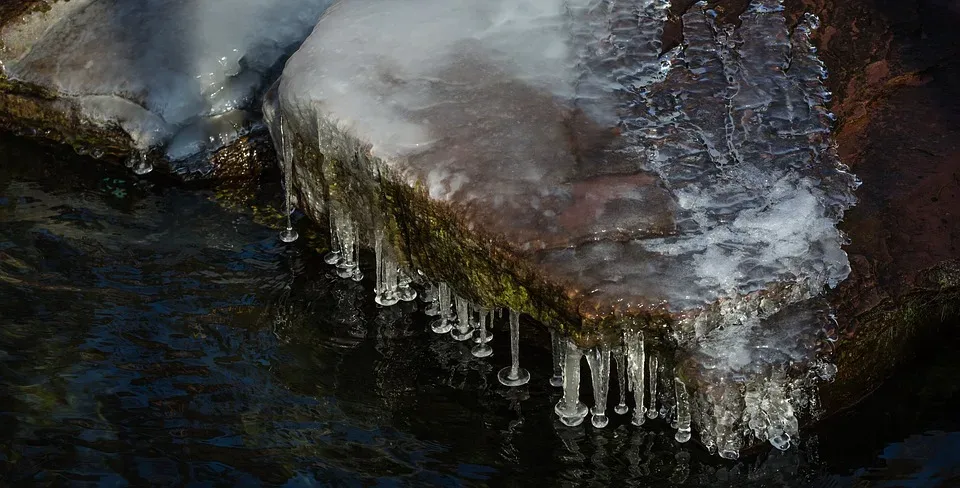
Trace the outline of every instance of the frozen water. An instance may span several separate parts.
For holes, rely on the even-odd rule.
[[[2,32],[6,52],[0,53],[8,76],[48,87],[77,102],[92,120],[105,124],[119,124],[130,134],[141,151],[163,144],[170,159],[184,159],[206,149],[215,149],[247,130],[253,121],[246,113],[254,109],[263,86],[284,56],[290,53],[308,34],[331,0],[75,0],[54,3],[53,12],[33,15],[17,28]]]
[[[808,15],[790,32],[779,0],[753,0],[737,27],[718,25],[703,1],[682,16],[684,44],[665,53],[660,39],[670,3],[662,0],[619,2],[580,0],[449,0],[344,0],[325,14],[303,47],[288,61],[269,109],[293,117],[301,138],[319,141],[318,152],[343,164],[351,179],[375,190],[387,179],[423,189],[436,206],[452,208],[467,227],[494,237],[490,242],[524,259],[548,281],[559,285],[587,321],[596,316],[623,318],[627,385],[634,394],[633,424],[660,417],[676,425],[681,442],[696,427],[704,444],[727,459],[738,458],[747,432],[783,448],[795,434],[796,409],[812,395],[808,382],[795,389],[796,380],[833,373],[818,357],[828,312],[816,297],[845,278],[850,270],[837,223],[852,204],[857,180],[844,169],[832,146],[823,68],[808,38],[816,20]],[[581,348],[566,338],[554,336],[554,384],[565,389],[556,411],[566,425],[580,424],[588,411],[579,399]],[[487,314],[457,294],[454,339],[485,345]],[[610,365],[588,352],[598,398],[594,421],[604,424]],[[387,227],[380,208],[350,207],[367,236]],[[666,312],[673,321],[661,331],[642,321],[651,312]],[[746,399],[751,387],[760,390],[758,407]]]
[[[740,30],[719,28],[700,5],[683,16],[685,45],[661,56],[659,38],[670,3],[650,0],[627,5],[611,2],[532,0],[482,2],[426,0],[403,1],[344,1],[328,12],[298,52],[288,62],[278,88],[280,111],[320,117],[325,132],[322,153],[344,159],[361,147],[380,166],[370,169],[426,188],[432,198],[459,206],[470,224],[498,234],[568,288],[591,309],[641,310],[663,306],[678,313],[695,310],[724,299],[765,292],[782,283],[801,283],[812,294],[843,279],[849,270],[836,222],[853,202],[855,179],[844,171],[831,146],[822,68],[807,38],[811,24],[802,24],[791,35],[776,0],[757,1],[744,15]]]
[[[584,352],[575,345],[573,341],[567,340],[564,346],[563,381],[563,395],[556,405],[555,410],[562,423],[568,426],[576,426],[582,423],[588,412],[587,406],[579,400],[581,362]]]
[[[601,344],[587,352],[586,356],[591,372],[591,376],[594,394],[594,398],[595,406],[590,410],[592,426],[599,428],[603,428],[610,422],[606,415],[607,399],[609,390],[611,347],[605,344]]]

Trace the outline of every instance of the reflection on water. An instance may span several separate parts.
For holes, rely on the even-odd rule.
[[[960,368],[946,346],[856,410],[806,432],[800,446],[787,452],[764,452],[735,464],[718,461],[692,445],[676,445],[666,426],[637,429],[615,415],[606,429],[560,427],[551,410],[559,394],[542,376],[523,389],[510,390],[499,385],[494,373],[508,362],[505,332],[495,334],[496,356],[476,360],[464,345],[431,334],[425,316],[402,307],[376,308],[368,291],[371,286],[331,277],[321,258],[302,241],[291,247],[277,243],[276,231],[256,225],[249,216],[220,209],[205,192],[140,181],[127,173],[6,140],[0,142],[0,484],[136,485],[275,485],[300,486],[353,484],[468,485],[571,485],[625,483],[645,486],[945,486],[960,479],[960,401],[951,385]],[[520,356],[549,372],[546,333],[532,330]]]

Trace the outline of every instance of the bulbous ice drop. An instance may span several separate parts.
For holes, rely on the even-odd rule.
[[[626,392],[627,388],[625,348],[622,344],[614,353],[614,356],[617,368],[617,372],[619,392],[619,403],[614,407],[614,411],[618,414],[622,415],[627,413],[629,409],[626,403]]]
[[[473,334],[473,329],[470,322],[469,302],[465,299],[459,296],[457,296],[455,300],[457,320],[457,325],[450,333],[454,340],[461,341],[466,341],[472,338]]]
[[[653,419],[658,418],[657,399],[658,364],[658,358],[654,355],[650,355],[648,364],[649,368],[649,407],[646,413],[648,418]]]
[[[677,431],[675,435],[675,441],[682,443],[689,441],[691,437],[691,416],[689,395],[685,385],[680,378],[675,378],[675,387],[677,407]]]
[[[139,175],[144,175],[150,173],[153,169],[153,167],[144,151],[139,150],[135,150],[128,163],[134,174]]]
[[[479,358],[492,356],[493,352],[492,348],[489,344],[486,336],[487,328],[487,324],[492,322],[493,312],[481,309],[477,312],[479,317],[478,324],[479,336],[476,345],[472,348],[471,352],[474,356]]]
[[[557,332],[551,329],[550,333],[551,337],[552,363],[553,373],[550,379],[551,386],[558,387],[563,387],[563,381],[564,350],[565,346],[563,340]]]
[[[624,340],[626,351],[628,381],[630,389],[634,392],[635,405],[633,417],[631,422],[635,425],[639,426],[644,424],[646,420],[645,414],[646,408],[644,400],[645,392],[645,369],[646,365],[645,360],[644,337],[642,331],[637,331],[627,330],[624,335]]]
[[[609,345],[600,345],[590,350],[586,355],[588,364],[590,368],[594,394],[594,400],[595,404],[591,411],[592,416],[591,421],[593,426],[599,428],[605,427],[609,422],[609,420],[605,413],[609,388],[610,370],[611,349]]]
[[[566,340],[564,350],[563,373],[563,395],[555,407],[555,413],[559,416],[562,423],[568,426],[576,426],[582,423],[588,412],[587,406],[579,400],[580,374],[580,365],[583,352],[570,340]]]
[[[511,309],[509,317],[510,327],[511,351],[511,365],[500,370],[498,374],[498,378],[502,385],[513,387],[525,385],[529,380],[531,376],[527,370],[519,367],[519,312]]]
[[[298,239],[298,234],[292,227],[288,227],[282,231],[281,230],[280,236],[280,240],[285,243],[292,243]]]

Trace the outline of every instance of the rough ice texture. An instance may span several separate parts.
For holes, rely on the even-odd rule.
[[[337,127],[382,166],[378,170],[426,188],[431,198],[458,207],[469,224],[502,236],[504,242],[583,302],[581,308],[606,312],[664,308],[680,313],[786,284],[801,284],[809,297],[845,278],[849,268],[835,224],[852,201],[853,177],[843,171],[831,146],[821,67],[805,34],[811,26],[803,24],[790,37],[778,1],[758,1],[744,16],[737,32],[715,26],[710,13],[697,6],[684,16],[684,47],[661,55],[660,38],[669,3],[661,1],[516,0],[487,2],[423,0],[404,2],[358,0],[339,3],[323,17],[312,35],[287,64],[279,86],[280,110],[306,131],[320,121]],[[331,139],[320,151],[333,158],[351,158],[354,142]]]
[[[180,160],[206,149],[217,149],[251,127],[255,120],[247,112],[254,108],[268,76],[279,68],[277,64],[304,39],[331,0],[73,0],[54,4],[54,11],[30,15],[22,24],[4,30],[4,69],[11,78],[46,86],[79,104],[92,120],[105,124],[117,124],[129,133],[141,151],[165,146],[167,157]]]
[[[514,264],[536,269],[537,279],[556,284],[581,317],[652,329],[649,353],[651,417],[672,418],[676,411],[675,376],[689,389],[692,415],[703,440],[725,457],[737,457],[747,431],[782,448],[790,443],[796,410],[810,405],[827,314],[816,296],[846,277],[849,267],[836,224],[853,201],[856,179],[845,171],[832,148],[823,69],[807,36],[817,20],[808,16],[790,33],[778,0],[755,0],[742,16],[740,27],[718,26],[704,2],[683,15],[683,45],[663,54],[661,37],[670,4],[664,1],[506,0],[480,3],[463,0],[347,0],[330,9],[285,68],[267,116],[286,155],[313,159],[294,162],[303,205],[316,213],[327,197],[344,198],[368,245],[377,231],[399,232],[416,222],[393,222],[383,211],[410,204],[396,201],[395,183],[420,188],[434,206],[449,208],[467,227],[483,235],[488,259],[511,254]],[[666,311],[672,327],[654,329]],[[522,308],[513,302],[485,304]],[[408,263],[431,271],[430,263]],[[437,232],[426,239],[450,238]],[[412,220],[435,218],[404,215]]]

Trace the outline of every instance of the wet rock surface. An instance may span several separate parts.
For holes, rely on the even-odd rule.
[[[0,119],[5,127],[70,144],[82,153],[129,158],[126,163],[137,173],[145,173],[155,164],[187,178],[217,176],[223,168],[215,164],[248,156],[246,139],[266,136],[258,114],[260,95],[277,74],[278,66],[309,32],[320,13],[330,4],[325,0],[305,0],[278,8],[270,1],[249,1],[234,5],[228,11],[217,13],[220,1],[154,0],[133,4],[103,0],[74,0],[67,2],[15,2],[4,9],[0,27],[2,75]]]
[[[333,193],[350,207],[369,206],[372,198],[382,198],[406,240],[395,242],[398,262],[416,266],[456,284],[475,301],[511,306],[556,327],[618,321],[636,309],[655,329],[676,319],[662,305],[670,300],[642,286],[654,275],[664,283],[690,283],[691,277],[650,273],[610,282],[620,262],[602,259],[622,256],[629,243],[676,238],[690,232],[689,220],[671,200],[671,177],[637,162],[648,156],[625,151],[630,132],[560,98],[548,87],[530,87],[479,69],[477,62],[454,72],[486,86],[466,93],[460,103],[478,103],[489,110],[472,114],[453,105],[416,107],[417,116],[451,133],[452,144],[425,155],[437,168],[468,155],[483,160],[490,185],[477,185],[440,177],[439,193],[472,202],[455,213],[431,210],[431,200],[400,186],[387,185],[377,194],[349,172],[370,161],[358,157],[356,166],[297,166],[296,180],[305,211],[319,221],[328,220],[324,201]],[[820,386],[825,412],[849,406],[875,387],[910,350],[911,339],[927,325],[958,315],[957,218],[960,194],[957,122],[957,40],[950,23],[957,19],[957,4],[942,0],[900,2],[811,0],[785,3],[786,31],[796,33],[809,11],[819,16],[822,26],[812,32],[819,58],[827,64],[839,155],[864,184],[857,190],[858,206],[845,215],[841,228],[849,238],[850,277],[826,296],[829,306],[812,303],[799,314],[814,314],[814,324],[782,349],[801,344],[806,358],[832,341],[837,380]],[[54,92],[3,77],[0,81],[0,124],[7,129],[29,127],[40,136],[123,160],[134,143],[121,129],[88,124],[83,111],[60,102]],[[554,154],[557,165],[580,179],[557,195],[546,195],[536,208],[527,201],[485,201],[486,192],[529,193],[536,179],[504,171],[506,150],[494,144],[469,144],[472,128],[493,114],[491,133],[511,137],[510,121],[536,128],[542,139],[529,142],[527,163]],[[689,1],[674,2],[663,26],[663,51],[678,45],[696,45],[696,27],[709,28],[711,20]],[[748,308],[731,310],[773,314],[761,306],[767,296],[786,297],[775,310],[818,294],[817,281],[829,282],[831,273],[817,273],[812,285],[789,288],[770,285],[768,269],[759,288],[745,287]],[[271,157],[262,138],[248,137],[217,154],[219,175],[243,175],[260,169],[250,160]],[[287,145],[302,158],[318,157],[313,126],[299,129]],[[722,350],[741,337],[726,330],[703,341],[695,364],[708,364],[711,351]],[[718,24],[739,23],[747,1],[710,3]],[[45,2],[22,1],[0,5],[0,26],[7,25],[9,18],[47,7]],[[571,271],[564,245],[592,249],[602,258]],[[804,139],[808,148],[830,145],[821,128],[772,140]],[[713,86],[678,68],[685,78],[669,80],[682,86],[695,80],[704,92],[722,93],[723,79]],[[601,87],[589,94],[602,106],[616,106],[619,100]],[[783,320],[757,321],[753,317],[740,325],[766,333]],[[628,308],[610,307],[610,297],[637,292]],[[705,103],[697,118],[722,120],[723,112]],[[721,151],[693,167],[694,173],[731,155]],[[690,322],[694,333],[717,329],[718,322]],[[678,134],[659,134],[659,144],[675,147]],[[726,142],[716,134],[701,132],[698,142]],[[755,48],[759,50],[783,49],[782,38]],[[495,92],[510,92],[509,102],[497,106]],[[541,271],[552,263],[558,280],[546,279]],[[344,175],[345,186],[329,189],[327,182]],[[595,248],[611,243],[622,247],[618,252]],[[388,77],[381,82],[398,90],[398,80]],[[351,146],[347,154],[365,156],[361,147]],[[620,170],[608,174],[596,168],[607,164]],[[646,93],[655,102],[672,93]],[[788,70],[769,79],[792,80]],[[649,254],[640,253],[635,260],[651,263]],[[732,53],[750,52],[735,42]],[[714,311],[731,303],[721,300],[712,305]],[[836,282],[846,273],[842,265],[834,275]],[[815,270],[822,260],[798,268]],[[722,398],[725,392],[713,389],[709,394]],[[659,73],[659,62],[645,76]],[[833,310],[836,324],[822,310]],[[738,121],[750,121],[742,109]],[[540,176],[562,178],[563,172]]]

